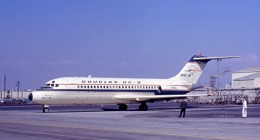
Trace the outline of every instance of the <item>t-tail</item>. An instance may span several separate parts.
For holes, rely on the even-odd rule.
[[[193,85],[195,85],[200,77],[207,63],[208,62],[212,60],[218,60],[234,58],[239,58],[239,56],[229,56],[213,57],[209,57],[198,55],[194,55],[183,68],[177,75],[171,78],[171,79],[184,81],[189,83]]]

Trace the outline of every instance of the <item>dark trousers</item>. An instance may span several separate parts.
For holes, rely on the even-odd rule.
[[[179,117],[183,116],[182,115],[182,113],[184,118],[185,116],[186,108],[181,108],[181,111]]]

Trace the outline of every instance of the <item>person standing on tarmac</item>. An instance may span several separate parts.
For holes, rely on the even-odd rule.
[[[243,98],[243,100],[242,105],[243,103],[242,112],[242,117],[245,118],[247,117],[247,103],[246,98]]]
[[[183,99],[180,104],[180,110],[181,108],[179,118],[182,116],[183,113],[183,117],[184,119],[186,110],[187,106],[187,103],[185,99]]]

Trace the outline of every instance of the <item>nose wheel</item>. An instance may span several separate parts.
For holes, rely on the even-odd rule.
[[[48,113],[49,111],[49,106],[47,105],[43,105],[43,113]]]
[[[49,112],[49,108],[43,108],[43,113],[48,113]]]

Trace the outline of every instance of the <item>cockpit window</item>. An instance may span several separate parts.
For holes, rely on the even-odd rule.
[[[46,84],[46,87],[50,87],[50,84]]]
[[[59,84],[56,84],[55,87],[59,87]]]

